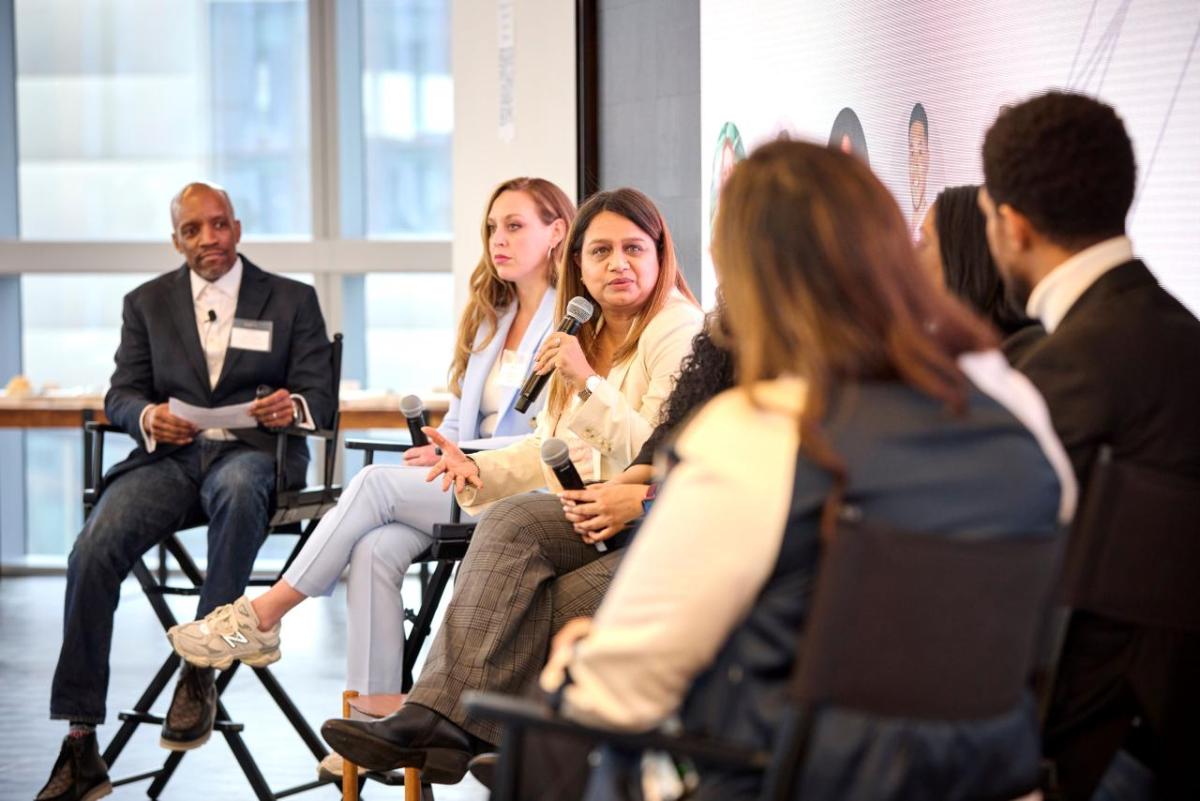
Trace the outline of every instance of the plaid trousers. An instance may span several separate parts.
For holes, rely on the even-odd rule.
[[[437,711],[470,733],[490,743],[499,743],[500,729],[495,723],[469,718],[460,700],[466,690],[484,690],[517,695],[529,692],[546,660],[551,638],[570,618],[592,615],[599,606],[624,551],[617,549],[602,553],[582,541],[565,518],[557,496],[534,492],[498,501],[481,517],[458,575],[455,590],[422,671],[407,700]]]

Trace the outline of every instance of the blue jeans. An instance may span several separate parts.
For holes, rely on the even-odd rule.
[[[241,595],[250,575],[256,554],[266,534],[273,496],[274,457],[242,443],[200,439],[159,460],[119,475],[104,491],[76,541],[68,561],[62,647],[52,683],[50,718],[95,723],[104,721],[114,614],[119,600],[120,586],[139,557],[175,532],[203,516],[208,518],[208,567],[199,600],[197,618]]]

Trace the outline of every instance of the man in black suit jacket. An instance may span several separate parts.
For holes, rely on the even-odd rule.
[[[266,429],[326,426],[334,416],[329,341],[313,288],[265,272],[237,253],[241,230],[226,192],[206,184],[188,184],[172,202],[173,242],[187,264],[140,286],[125,297],[121,340],[105,408],[108,419],[135,439],[139,447],[106,475],[104,489],[69,557],[62,647],[52,686],[51,718],[71,721],[70,732],[39,801],[93,798],[103,794],[108,780],[93,728],[104,720],[113,619],[122,581],[144,552],[180,528],[208,518],[208,568],[197,611],[199,617],[241,595],[268,524],[274,489],[276,435],[256,427],[201,430],[169,410],[172,397],[203,408],[250,402],[250,415]],[[201,745],[210,735],[217,705],[212,671],[184,667],[162,730],[162,746],[183,751]],[[286,474],[289,485],[303,486],[309,454],[302,436],[288,440]],[[256,399],[260,385],[275,391]]]
[[[1086,96],[1052,92],[1003,111],[987,134],[983,150],[986,186],[980,191],[980,205],[988,219],[988,239],[997,263],[1009,287],[1049,332],[1018,364],[1044,394],[1056,429],[1069,452],[1087,504],[1088,482],[1101,446],[1111,446],[1113,459],[1181,477],[1200,480],[1200,321],[1164,290],[1141,261],[1134,259],[1124,223],[1133,198],[1136,171],[1130,139],[1112,108]],[[1089,799],[1119,747],[1124,747],[1155,772],[1158,797],[1200,799],[1200,771],[1192,764],[1200,754],[1200,632],[1077,608],[1067,634],[1045,734],[1045,752],[1055,762],[1066,799]]]

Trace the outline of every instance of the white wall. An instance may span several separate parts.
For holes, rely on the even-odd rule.
[[[483,205],[495,184],[520,174],[553,180],[572,198],[576,197],[575,3],[562,0],[455,0],[452,9],[452,60],[454,87],[453,192],[454,203],[452,261],[455,278],[455,309],[460,311],[466,299],[468,278],[480,256],[479,228],[484,210]],[[514,106],[515,132],[510,143],[501,139],[499,128],[500,100],[499,7],[511,5],[514,17]]]

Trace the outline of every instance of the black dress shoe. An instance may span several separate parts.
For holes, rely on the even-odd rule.
[[[65,737],[48,782],[39,792],[34,801],[94,801],[110,794],[112,790],[106,767],[99,753],[95,731],[83,737]]]
[[[406,702],[396,713],[376,721],[359,721],[337,718],[326,721],[321,728],[322,737],[335,751],[351,761],[372,770],[392,770],[404,766],[422,769],[422,780],[429,783],[456,784],[463,778],[472,755],[473,737],[446,718],[430,709]]]
[[[468,762],[468,770],[477,781],[490,790],[493,789],[495,774],[498,766],[499,754],[495,751],[478,754]]]
[[[210,668],[198,668],[185,662],[170,705],[161,730],[160,746],[171,751],[185,751],[197,748],[206,743],[211,735],[217,711],[217,694],[214,681],[214,671]]]

